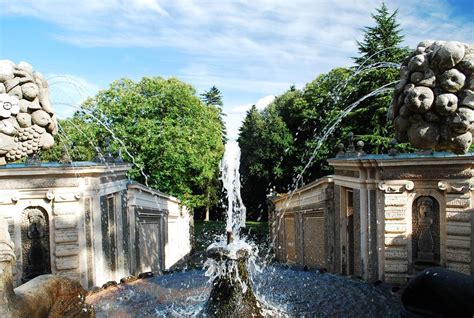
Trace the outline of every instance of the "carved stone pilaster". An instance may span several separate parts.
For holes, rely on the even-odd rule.
[[[388,194],[402,193],[406,191],[412,191],[414,188],[414,184],[412,181],[406,180],[391,180],[387,181],[382,181],[378,183],[378,189]]]

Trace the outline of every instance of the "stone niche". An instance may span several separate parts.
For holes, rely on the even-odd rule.
[[[416,273],[427,267],[438,266],[440,265],[440,221],[439,204],[435,198],[428,196],[420,196],[413,202],[412,211],[412,258],[414,267],[413,269]]]
[[[23,268],[22,283],[26,282],[36,277],[44,274],[51,273],[50,249],[49,220],[47,212],[43,208],[35,206],[37,207],[28,207],[22,212],[21,223],[21,229]]]

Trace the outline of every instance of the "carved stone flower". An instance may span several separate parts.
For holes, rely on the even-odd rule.
[[[0,94],[0,118],[9,118],[13,115],[14,115],[18,114],[20,110],[18,97],[14,96],[11,96],[7,94],[3,93],[4,94]]]

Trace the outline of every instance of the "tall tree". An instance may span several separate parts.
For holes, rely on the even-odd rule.
[[[193,87],[174,78],[144,77],[140,82],[124,79],[113,82],[108,89],[99,92],[96,96],[85,101],[81,107],[70,120],[62,122],[64,132],[56,147],[61,147],[65,144],[79,146],[81,151],[71,150],[72,160],[91,160],[95,153],[95,146],[104,149],[104,137],[110,137],[112,151],[121,150],[126,161],[134,164],[130,172],[130,177],[149,186],[179,197],[189,207],[207,206],[213,203],[215,188],[215,181],[218,177],[218,166],[223,153],[222,128],[219,118],[219,109],[211,105],[204,105],[197,96]]]
[[[399,77],[399,63],[409,55],[410,51],[407,47],[400,46],[403,39],[400,27],[396,19],[397,15],[397,10],[390,12],[383,2],[381,7],[376,9],[376,13],[371,15],[376,25],[364,28],[363,41],[357,42],[360,55],[354,59],[357,66],[355,70],[357,75],[355,75],[351,102],[353,102],[360,99],[381,87],[392,83],[392,89]],[[343,120],[342,125],[354,127],[353,131],[355,135],[369,143],[368,150],[378,153],[388,146],[389,142],[393,135],[393,127],[387,119],[387,113],[392,94],[388,90],[376,96],[365,100]]]
[[[222,142],[225,144],[227,140],[227,132],[225,123],[224,118],[226,115],[223,111],[223,105],[222,94],[220,90],[214,85],[208,90],[199,95],[204,104],[208,106],[216,107],[219,112],[219,120],[221,128],[222,134]],[[210,209],[214,202],[218,200],[219,194],[223,194],[216,189],[222,188],[220,181],[216,178],[211,186],[210,185],[206,194],[208,203],[205,209],[205,221],[210,221]]]
[[[401,33],[400,26],[396,19],[399,10],[390,13],[385,3],[382,3],[381,7],[376,9],[376,14],[371,15],[375,22],[375,26],[364,28],[364,35],[362,41],[357,41],[358,49],[360,56],[354,58],[355,62],[358,66],[368,65],[380,62],[391,62],[400,63],[407,55],[407,49],[399,46],[405,37]]]
[[[225,123],[224,118],[226,115],[223,111],[223,105],[222,94],[218,88],[214,85],[207,91],[206,91],[200,95],[201,99],[204,103],[204,104],[208,106],[212,106],[216,107],[219,111],[219,119],[221,124],[222,134],[222,139],[224,144],[226,143],[227,139],[227,132]]]
[[[286,155],[291,153],[293,140],[291,134],[283,120],[273,108],[267,108],[264,112],[259,112],[254,105],[247,113],[240,130],[238,141],[241,149],[241,154],[240,171],[242,178],[242,197],[247,208],[247,214],[249,219],[266,219],[267,215],[267,211],[265,203],[265,199],[270,187],[276,187],[278,191],[282,191],[287,184],[284,180],[286,174],[286,170],[283,163]]]

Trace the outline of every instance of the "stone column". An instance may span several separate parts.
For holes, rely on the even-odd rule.
[[[446,220],[445,249],[446,253],[445,258],[445,266],[450,269],[467,274],[474,274],[474,270],[472,262],[473,257],[472,234],[472,226],[473,214],[471,192],[474,188],[474,184],[471,184],[468,179],[464,181],[456,180],[443,180],[438,183],[439,190],[444,191],[446,200]]]
[[[383,256],[384,260],[383,276],[386,281],[397,283],[406,283],[408,278],[409,258],[411,248],[409,244],[408,236],[411,235],[411,219],[407,214],[407,204],[409,201],[409,192],[413,190],[414,186],[414,182],[407,180],[392,180],[388,181],[383,181],[378,184],[378,189],[384,192],[384,219],[385,223],[384,236],[384,252]]]
[[[15,297],[13,286],[12,266],[15,261],[14,246],[8,231],[8,222],[4,218],[0,216],[0,317],[5,317],[7,318],[15,316],[12,313],[14,299]]]

